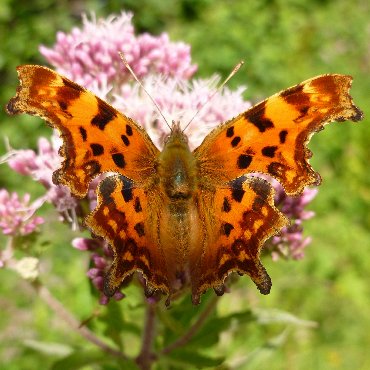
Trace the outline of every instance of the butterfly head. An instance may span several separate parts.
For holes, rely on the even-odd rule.
[[[171,132],[165,137],[164,142],[164,146],[165,148],[174,147],[183,147],[188,148],[188,138],[184,133],[180,126],[180,122],[172,121]]]

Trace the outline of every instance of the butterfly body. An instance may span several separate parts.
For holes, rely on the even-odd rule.
[[[322,75],[308,80],[274,95],[214,129],[194,151],[189,150],[188,141],[179,124],[175,122],[161,152],[153,143],[145,131],[131,119],[77,84],[45,67],[26,65],[17,68],[21,83],[16,96],[9,101],[6,109],[10,114],[25,113],[41,116],[60,132],[63,142],[60,153],[64,159],[61,168],[54,172],[53,183],[68,186],[73,194],[79,197],[85,197],[92,178],[104,172],[114,172],[99,183],[97,190],[97,206],[84,220],[94,234],[105,238],[110,244],[114,258],[112,265],[105,278],[105,294],[111,296],[132,273],[139,271],[145,279],[145,291],[148,296],[159,290],[170,297],[184,284],[191,286],[193,304],[198,304],[202,293],[212,287],[219,296],[225,292],[225,279],[232,272],[249,275],[261,293],[268,294],[272,283],[260,260],[260,252],[265,241],[287,225],[287,219],[274,205],[274,192],[270,183],[253,175],[262,172],[277,179],[289,195],[299,195],[305,186],[320,183],[320,177],[308,163],[311,154],[306,145],[312,135],[330,121],[362,120],[362,112],[354,105],[349,93],[352,77],[343,75]]]
[[[197,160],[189,146],[187,137],[181,129],[180,123],[173,122],[171,133],[166,137],[163,149],[159,154],[156,162],[155,171],[151,183],[158,184],[154,192],[157,199],[160,192],[161,203],[158,207],[157,227],[150,239],[158,241],[158,249],[162,250],[167,271],[169,290],[170,294],[178,289],[184,281],[191,280],[192,273],[199,258],[199,247],[204,239],[197,203],[199,191],[197,178],[199,178]],[[147,223],[152,225],[153,221]]]
[[[189,147],[187,137],[181,130],[179,123],[174,123],[170,134],[165,140],[164,147],[158,158],[157,172],[163,190],[171,201],[174,202],[192,198],[196,187],[197,177],[197,170],[195,158]]]

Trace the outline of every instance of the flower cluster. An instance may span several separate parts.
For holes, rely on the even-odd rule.
[[[100,239],[76,238],[72,242],[72,246],[77,249],[83,251],[89,251],[91,254],[91,268],[87,271],[87,276],[91,279],[92,283],[97,290],[101,292],[103,291],[103,286],[104,276],[109,266],[112,261],[112,254],[106,242]],[[114,294],[113,299],[117,300],[121,300],[124,296],[123,292],[118,291]],[[102,294],[101,293],[100,300],[100,304],[106,304],[109,302],[109,298]]]
[[[267,245],[271,253],[273,260],[277,260],[281,257],[285,258],[300,259],[304,258],[304,250],[311,242],[311,238],[303,236],[303,227],[302,222],[313,217],[315,212],[306,210],[306,206],[314,199],[318,191],[316,188],[305,188],[301,196],[291,197],[293,196],[287,196],[282,186],[275,180],[270,178],[269,180],[272,184],[275,190],[275,205],[290,219],[290,224],[282,229],[280,234],[271,238]]]
[[[61,139],[54,134],[51,141],[41,137],[38,141],[38,152],[31,150],[10,150],[7,155],[7,160],[10,167],[15,171],[23,175],[29,176],[43,185],[46,189],[46,193],[42,200],[52,203],[60,214],[67,220],[75,223],[75,211],[77,204],[77,200],[71,194],[68,188],[64,186],[55,186],[52,181],[52,175],[55,170],[61,166],[61,158],[58,154],[58,149],[61,144]]]
[[[196,66],[191,64],[190,46],[180,42],[176,43],[170,42],[168,35],[164,33],[159,36],[153,36],[147,33],[139,35],[135,35],[133,26],[131,21],[132,13],[122,13],[120,16],[97,20],[83,17],[83,28],[75,28],[68,34],[61,32],[57,32],[57,41],[53,48],[48,48],[40,45],[40,52],[59,72],[90,89],[95,88],[101,90],[108,85],[119,86],[123,83],[131,80],[131,76],[120,59],[118,52],[122,52],[135,73],[141,78],[151,74],[162,74],[168,77],[174,76],[186,79],[191,77],[196,70]]]
[[[40,51],[56,69],[94,92],[143,126],[160,149],[163,144],[163,139],[168,132],[167,126],[149,99],[127,71],[119,57],[118,52],[122,51],[136,74],[143,79],[144,86],[155,99],[168,121],[181,121],[185,126],[199,109],[204,106],[186,131],[193,147],[198,146],[210,129],[250,107],[250,103],[244,100],[242,95],[244,88],[233,91],[225,88],[206,104],[213,93],[219,80],[217,76],[204,80],[190,79],[197,68],[191,63],[190,47],[182,43],[171,43],[166,33],[158,37],[147,34],[135,35],[131,20],[131,14],[123,13],[119,16],[97,21],[84,18],[83,27],[74,29],[68,34],[58,32],[56,45],[52,48],[40,47]],[[42,137],[39,141],[38,154],[30,150],[13,150],[7,155],[10,167],[21,174],[30,176],[44,185],[46,189],[45,200],[52,203],[63,218],[77,222],[76,212],[87,207],[79,207],[79,201],[72,197],[67,187],[53,185],[52,180],[52,173],[60,167],[60,158],[57,153],[61,141],[54,136],[51,143]],[[293,224],[271,240],[272,255],[275,259],[279,254],[299,259],[310,240],[302,237],[302,221],[313,215],[304,209],[316,193],[311,190],[306,190],[302,197],[295,198],[287,197],[278,183],[274,180],[273,185],[276,190],[276,202],[280,209],[293,220]],[[94,239],[76,238],[72,244],[76,248],[90,253],[91,267],[87,273],[93,284],[101,293],[103,291],[103,277],[113,257],[105,241]],[[87,199],[91,211],[96,205],[96,179],[92,182]],[[101,294],[100,303],[105,304],[110,299]],[[118,300],[124,296],[120,291],[113,297]]]
[[[24,236],[30,234],[35,231],[40,224],[44,223],[44,218],[34,215],[35,210],[40,206],[37,204],[29,204],[30,200],[30,194],[25,194],[21,199],[17,193],[10,193],[4,189],[0,189],[0,228],[5,235],[14,236]]]
[[[198,80],[194,79],[189,81],[176,78],[166,78],[149,75],[144,82],[144,87],[154,98],[168,122],[180,121],[184,127],[201,107],[202,108],[186,130],[189,140],[190,149],[195,149],[212,129],[222,122],[231,118],[250,107],[250,103],[244,100],[242,94],[245,88],[241,87],[234,92],[224,87],[223,91],[213,97],[212,101],[204,106],[214,92],[219,81],[218,75],[208,79]],[[142,92],[137,85],[121,85],[121,95],[115,95],[110,99],[113,105],[144,127],[158,148],[163,148],[163,139],[168,133],[168,127],[146,94]]]

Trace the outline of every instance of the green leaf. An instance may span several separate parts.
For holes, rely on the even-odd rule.
[[[105,365],[101,368],[104,370],[141,370],[133,360],[128,360],[124,361],[117,359],[115,364]]]
[[[61,357],[66,356],[72,353],[74,351],[71,347],[61,343],[45,342],[34,340],[28,339],[23,341],[23,344],[27,347],[32,349],[40,353]]]
[[[232,321],[236,320],[241,324],[257,320],[250,310],[243,311],[245,312],[236,313],[223,317],[216,317],[206,322],[196,335],[190,341],[188,346],[195,347],[202,346],[203,348],[212,346],[217,343],[219,339],[219,335],[230,327]]]
[[[100,316],[100,321],[104,323],[105,325],[104,335],[112,339],[114,343],[118,345],[119,348],[122,348],[122,343],[120,334],[123,329],[125,325],[122,315],[122,311],[117,301],[111,300],[107,306],[106,310],[104,315]]]
[[[79,369],[85,365],[101,363],[107,362],[111,362],[108,355],[102,351],[94,350],[86,351],[77,351],[62,359],[54,363],[50,370],[66,370],[64,369],[72,370]]]
[[[99,316],[99,320],[103,323],[104,327],[104,335],[113,340],[121,350],[122,348],[122,338],[121,336],[123,332],[129,332],[139,336],[141,335],[141,331],[140,327],[133,322],[127,322],[124,318],[122,312],[122,307],[121,302],[117,302],[112,299],[106,307],[106,311],[103,315]]]
[[[191,365],[195,366],[197,368],[210,367],[214,367],[219,365],[223,363],[225,359],[222,357],[218,357],[216,358],[207,356],[194,351],[182,349],[172,350],[167,356],[169,358],[180,364],[184,364]]]
[[[310,327],[312,328],[317,327],[317,323],[314,321],[305,320],[298,317],[289,312],[284,311],[276,309],[257,309],[259,310],[254,310],[258,323],[263,324],[279,323],[290,324],[298,326],[306,327]]]
[[[118,359],[98,350],[79,350],[62,359],[55,362],[51,368],[51,370],[66,370],[64,369],[72,370],[79,369],[87,365],[97,365],[95,364],[106,365],[105,369],[115,369],[134,370],[138,370],[137,365],[133,361],[128,359],[126,360]]]
[[[188,295],[184,295],[181,299],[173,303],[168,310],[157,310],[161,322],[164,324],[165,330],[163,335],[164,339],[164,344],[165,346],[171,343],[188,330],[191,324],[196,321],[196,320],[208,304],[209,300],[214,298],[213,292],[210,291],[203,295],[201,303],[199,306],[194,306],[190,300]],[[214,311],[209,315],[209,319],[214,317],[216,313]]]
[[[240,365],[246,365],[244,366],[251,370],[256,370],[266,368],[268,368],[268,365],[274,355],[275,356],[277,349],[281,348],[286,341],[289,331],[285,329],[283,332],[267,341],[265,344],[249,353],[243,358],[245,359],[240,359]]]

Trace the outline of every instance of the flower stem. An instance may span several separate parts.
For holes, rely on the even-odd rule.
[[[163,355],[165,355],[169,353],[175,349],[183,346],[187,344],[193,337],[202,326],[216,306],[218,299],[217,295],[211,298],[206,307],[193,324],[183,335],[163,349],[160,353]]]
[[[120,351],[106,344],[91,331],[87,327],[81,326],[79,321],[63,306],[63,304],[54,297],[49,290],[38,281],[32,282],[32,284],[41,299],[61,318],[75,331],[81,335],[87,340],[95,345],[101,349],[105,352],[116,357],[118,357],[124,360],[128,359],[126,355]]]
[[[155,356],[152,350],[153,343],[155,336],[155,325],[156,317],[155,308],[156,302],[147,301],[147,305],[145,321],[145,325],[143,330],[143,334],[141,350],[136,360],[137,365],[143,370],[149,370],[153,361],[155,360]]]
[[[9,237],[6,244],[5,249],[2,251],[0,251],[0,261],[5,265],[10,268],[13,268],[15,263],[14,262],[13,258],[14,250],[14,237]]]

